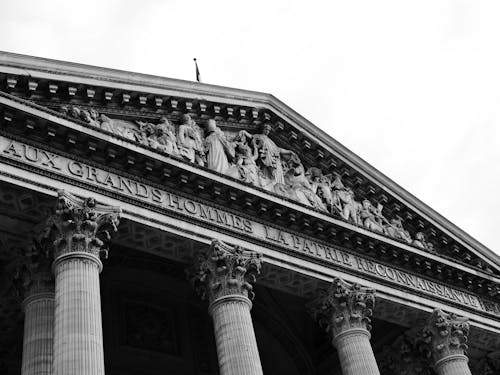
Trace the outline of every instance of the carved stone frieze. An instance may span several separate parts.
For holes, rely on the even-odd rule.
[[[195,289],[203,299],[207,299],[211,303],[220,298],[230,296],[241,296],[246,297],[252,300],[254,296],[253,288],[252,284],[256,282],[256,276],[260,273],[261,265],[261,255],[257,253],[245,250],[240,247],[228,245],[218,240],[213,240],[208,252],[204,254],[200,254],[193,267],[188,272],[188,276]]]
[[[447,313],[439,309],[435,309],[429,318],[426,324],[420,333],[416,341],[416,345],[423,356],[429,360],[433,364],[447,357],[455,355],[465,355],[468,348],[467,343],[469,328],[468,319],[457,315],[453,313]]]
[[[309,312],[334,338],[339,334],[352,328],[363,329],[369,331],[371,330],[371,318],[375,301],[375,290],[363,287],[357,283],[348,283],[336,277],[328,289],[320,289],[316,298],[308,304],[307,308]]]
[[[344,220],[372,231],[377,232],[422,249],[434,252],[434,245],[427,240],[424,232],[417,232],[413,237],[405,228],[401,217],[387,218],[383,215],[383,205],[378,202],[374,203],[361,196],[359,201],[354,189],[345,185],[340,174],[324,174],[322,170],[316,166],[306,167],[299,156],[294,151],[279,147],[271,138],[272,126],[265,122],[258,133],[252,134],[243,129],[237,133],[225,132],[218,127],[214,119],[209,119],[204,129],[194,122],[189,114],[184,114],[178,125],[164,117],[160,118],[158,123],[143,121],[130,122],[111,118],[92,109],[65,106],[60,109],[67,116],[72,117],[170,156],[180,158],[281,196],[293,200],[320,211],[327,212]]]
[[[81,199],[64,191],[58,191],[58,201],[55,214],[49,219],[49,223],[45,235],[46,239],[54,235],[54,257],[56,261],[63,256],[74,253],[87,254],[97,257],[101,254],[107,255],[107,250],[104,245],[111,237],[111,233],[116,231],[119,222],[121,211],[119,208],[106,206],[98,203],[92,198]]]

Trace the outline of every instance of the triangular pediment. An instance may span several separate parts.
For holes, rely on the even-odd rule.
[[[454,277],[461,278],[470,271],[487,277],[500,274],[500,262],[498,256],[479,243],[274,97],[267,94],[94,67],[3,53],[0,57],[0,102],[3,117],[22,111],[27,119],[37,118],[64,126],[65,122],[72,124],[72,135],[79,126],[102,135],[103,143],[110,137],[125,141],[152,152],[186,164],[190,168],[241,184],[241,189],[272,201],[273,207],[279,206],[281,198],[286,209],[292,204],[314,214],[314,225],[323,221],[342,224],[339,231],[332,230],[330,236],[349,233],[348,241],[356,242],[371,255],[389,261],[403,262],[391,249],[399,247],[407,251],[409,262],[418,259],[445,260],[460,266]],[[463,282],[465,288],[476,281],[472,276]],[[217,129],[207,129],[212,118],[216,123]]]

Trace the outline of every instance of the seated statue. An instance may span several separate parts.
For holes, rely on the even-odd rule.
[[[235,154],[235,162],[238,174],[238,178],[246,182],[261,187],[259,169],[256,163],[258,156],[258,151],[255,144],[251,147],[247,140],[252,137],[249,133],[243,130],[242,129],[234,140]]]
[[[313,191],[313,187],[306,175],[304,167],[298,156],[294,153],[292,153],[286,165],[286,172],[284,176],[284,184],[275,183],[275,192],[282,194],[288,195],[288,197],[296,200],[304,204],[323,211],[327,211],[325,204],[324,204],[319,196]]]
[[[100,128],[100,124],[97,120],[92,117],[91,112],[86,110],[82,110],[80,114],[81,119],[85,122],[92,126]]]
[[[390,236],[397,239],[402,240],[408,243],[412,243],[412,239],[408,231],[405,230],[402,224],[402,220],[400,219],[391,219],[389,223],[385,226],[385,233]]]
[[[156,139],[156,132],[154,124],[148,122],[136,121],[139,126],[139,131],[135,133],[136,141],[144,145],[152,148],[156,148],[158,143]]]
[[[365,228],[370,230],[382,233],[384,232],[383,220],[386,219],[382,215],[381,210],[382,212],[382,205],[379,204],[377,208],[374,207],[368,199],[364,199],[360,208],[359,216],[362,224]]]
[[[428,242],[425,237],[424,233],[420,232],[416,232],[415,238],[412,243],[415,246],[429,251],[434,252],[434,248],[432,243]]]
[[[282,160],[282,156],[290,156],[294,152],[278,147],[269,136],[270,132],[272,128],[270,124],[265,124],[260,134],[254,134],[252,137],[252,143],[257,149],[259,153],[257,164],[260,168],[263,178],[263,187],[269,190],[273,190],[275,183],[285,184]]]
[[[344,219],[352,222],[357,225],[361,224],[359,216],[359,212],[361,208],[361,204],[354,199],[354,191],[350,188],[346,188],[342,189],[336,190],[337,200],[338,198],[340,208],[339,212],[340,216]]]
[[[160,151],[169,155],[180,155],[176,142],[177,138],[176,138],[174,126],[170,123],[166,117],[162,117],[157,125],[155,125],[154,131],[155,137],[153,138],[154,146],[152,146]]]

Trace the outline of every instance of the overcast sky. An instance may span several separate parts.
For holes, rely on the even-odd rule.
[[[132,1],[101,0],[97,1],[0,1],[0,50],[190,80],[194,80],[193,57],[198,57],[203,82],[272,93],[396,182],[491,249],[500,254],[500,218],[499,169],[500,153],[500,1],[438,1],[280,1]]]

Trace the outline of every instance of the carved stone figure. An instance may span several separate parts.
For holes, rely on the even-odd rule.
[[[234,147],[229,143],[224,134],[217,126],[214,119],[209,119],[207,125],[207,135],[205,139],[205,150],[207,166],[210,169],[220,173],[227,173],[230,166],[229,162],[233,160],[235,155]]]
[[[402,224],[402,220],[400,219],[391,219],[389,223],[385,227],[385,232],[390,236],[407,242],[408,243],[412,243],[412,239],[408,231],[405,230]]]
[[[361,221],[361,224],[368,229],[379,232],[384,232],[383,221],[384,219],[381,212],[382,210],[382,205],[379,204],[377,208],[373,207],[370,201],[366,199],[364,199],[360,208],[359,216]]]
[[[109,132],[114,133],[114,128],[112,124],[112,120],[107,116],[103,114],[101,114],[100,117],[101,125],[101,129],[105,130]]]
[[[293,153],[288,162],[288,169],[285,175],[285,184],[291,192],[288,194],[293,198],[304,204],[311,206],[314,208],[326,211],[326,207],[321,200],[315,193],[311,184],[305,173],[305,169],[298,156]],[[275,189],[280,189],[279,184],[275,184]]]
[[[252,136],[247,132],[242,129],[234,141],[235,147],[236,166],[240,179],[246,182],[260,187],[261,185],[259,174],[259,169],[256,163],[258,156],[258,150],[254,143],[251,148],[248,141]]]
[[[190,115],[186,114],[182,116],[182,123],[179,127],[178,132],[178,147],[181,155],[189,161],[203,166],[205,164],[204,160],[205,156],[201,129],[192,119]]]
[[[343,219],[351,221],[356,224],[360,224],[359,216],[358,214],[361,206],[359,202],[354,199],[354,191],[350,188],[342,190],[337,190],[337,196],[341,206],[340,215]]]
[[[136,137],[136,141],[137,141],[142,144],[154,148],[154,142],[156,142],[156,140],[154,140],[155,136],[155,128],[154,124],[148,122],[136,121],[136,124],[139,125],[139,131],[135,133]]]
[[[160,151],[170,155],[179,155],[179,151],[177,146],[176,141],[175,129],[173,125],[169,123],[168,119],[166,117],[162,117],[159,124],[156,125],[154,131],[154,143],[151,147],[158,149]]]
[[[254,134],[252,137],[252,141],[259,153],[257,163],[261,169],[263,176],[266,180],[263,187],[269,190],[277,183],[285,184],[281,156],[294,154],[292,151],[280,148],[274,142],[269,136],[271,129],[271,124],[264,124],[261,134]]]
[[[86,110],[82,110],[80,115],[82,120],[87,123],[95,127],[100,127],[100,123],[95,119],[92,117],[91,112]],[[95,113],[95,110],[91,110],[94,111]]]
[[[354,191],[343,183],[341,176],[336,173],[324,175],[321,169],[313,166],[306,169],[299,157],[293,151],[281,148],[269,137],[271,125],[265,123],[260,133],[253,135],[244,130],[239,131],[238,135],[231,139],[218,127],[213,119],[208,121],[206,137],[203,137],[202,130],[187,113],[182,118],[182,123],[177,130],[164,116],[158,124],[140,121],[136,121],[138,129],[128,126],[125,120],[112,119],[92,108],[83,109],[73,106],[61,106],[60,111],[68,116],[77,118],[102,129],[135,141],[169,155],[180,156],[189,161],[234,178],[268,190],[313,208],[337,214],[343,219],[366,228],[406,242],[429,251],[434,251],[432,244],[426,240],[425,235],[419,231],[414,239],[404,227],[401,219],[386,219],[382,213],[383,206],[379,204],[375,205],[366,198],[361,203],[356,200]]]
[[[434,250],[433,244],[427,241],[423,232],[417,232],[413,241],[412,244],[417,247],[433,252]]]
[[[69,111],[69,115],[75,118],[79,119],[81,115],[81,112],[79,108],[75,106],[71,106]]]

